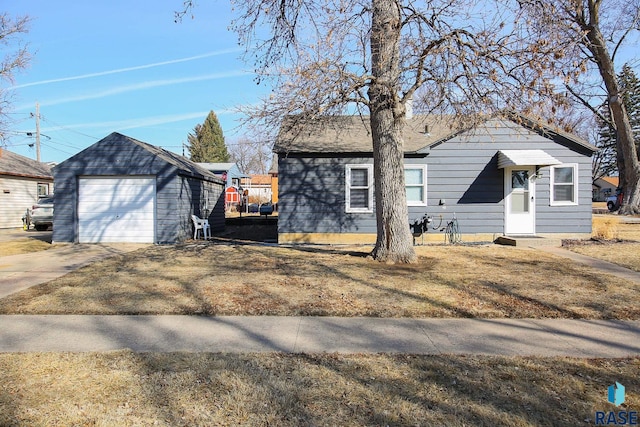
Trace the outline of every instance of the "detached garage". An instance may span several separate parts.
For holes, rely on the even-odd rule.
[[[124,242],[147,243],[172,243],[188,239],[194,235],[191,215],[208,218],[213,231],[224,228],[224,181],[186,158],[118,133],[112,133],[92,146],[56,166],[53,171],[57,191],[54,212],[53,242],[105,243]]]

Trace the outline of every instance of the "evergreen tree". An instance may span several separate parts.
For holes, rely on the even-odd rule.
[[[620,82],[620,86],[623,100],[628,113],[630,122],[633,132],[635,143],[637,148],[640,148],[640,81],[631,67],[626,63],[618,77]],[[638,156],[640,159],[640,151],[638,151]]]
[[[598,179],[605,176],[613,176],[618,175],[618,170],[615,127],[613,128],[609,110],[607,103],[600,110],[603,117],[607,119],[597,118],[598,129],[596,145],[598,150],[594,155],[592,159],[593,164],[592,173],[592,178],[594,182]]]
[[[203,124],[198,124],[194,129],[194,133],[189,133],[188,138],[190,159],[195,162],[216,163],[220,162],[224,163],[229,161],[230,157],[226,147],[222,129],[214,112],[210,111]]]
[[[618,157],[616,142],[616,131],[613,125],[608,104],[605,104],[601,110],[603,116],[606,120],[598,119],[598,140],[596,144],[599,150],[594,157],[593,180],[604,176],[609,176],[618,175],[620,171],[621,161]],[[631,67],[625,64],[618,77],[623,102],[625,106],[633,132],[636,147],[640,150],[640,81]],[[640,158],[640,151],[638,155]]]

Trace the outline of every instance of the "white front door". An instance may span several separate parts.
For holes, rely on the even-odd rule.
[[[533,178],[535,174],[535,167],[522,166],[521,167],[505,168],[505,234],[510,235],[530,235],[535,234],[535,181]]]

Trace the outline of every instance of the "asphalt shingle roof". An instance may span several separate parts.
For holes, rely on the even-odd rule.
[[[0,175],[4,175],[21,177],[45,179],[52,180],[51,166],[45,163],[34,160],[0,148]]]
[[[372,140],[369,116],[325,116],[311,120],[306,120],[293,116],[284,120],[274,146],[274,152],[283,154],[290,153],[316,153],[320,154],[339,153],[372,153]],[[451,138],[460,133],[481,125],[492,117],[475,117],[464,118],[440,115],[421,115],[407,120],[403,136],[405,153],[414,153]],[[501,115],[502,120],[508,120],[524,127],[551,137],[555,135],[592,151],[597,149],[574,135],[569,134],[541,121],[532,119],[515,113],[506,112]]]
[[[280,153],[293,152],[338,153],[366,153],[372,151],[371,128],[368,116],[324,116],[311,121],[299,120],[292,117],[284,121],[273,150]],[[453,132],[450,121],[440,118],[421,116],[417,116],[408,120],[404,132],[404,147],[406,152],[414,152],[426,147],[448,134]]]
[[[137,145],[148,151],[170,164],[175,166],[182,171],[193,176],[211,179],[220,180],[220,178],[208,170],[200,166],[187,158],[159,147],[143,142],[117,132],[114,132],[103,139],[105,140],[125,140]]]

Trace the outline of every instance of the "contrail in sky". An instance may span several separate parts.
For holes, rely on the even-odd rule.
[[[157,125],[195,119],[200,119],[207,116],[210,111],[201,111],[197,112],[169,115],[157,116],[124,120],[120,120],[67,125],[63,128],[79,129],[104,128],[123,130]],[[233,111],[229,109],[225,109],[216,111],[216,115],[224,115]],[[51,127],[42,129],[43,132],[60,130],[60,127]]]
[[[138,70],[190,61],[204,58],[226,54],[240,51],[242,49],[236,48],[227,49],[184,58],[148,64],[137,66],[118,69],[81,75],[55,79],[45,80],[23,84],[11,87],[10,89],[16,89],[33,86],[60,82],[84,79]]]
[[[151,81],[134,84],[115,87],[99,92],[92,92],[88,94],[69,97],[48,101],[41,102],[39,106],[49,106],[62,104],[72,102],[82,101],[106,97],[128,92],[157,87],[173,85],[177,84],[219,79],[241,76],[251,74],[243,70],[236,70],[234,71],[197,76],[173,79],[168,79]]]

